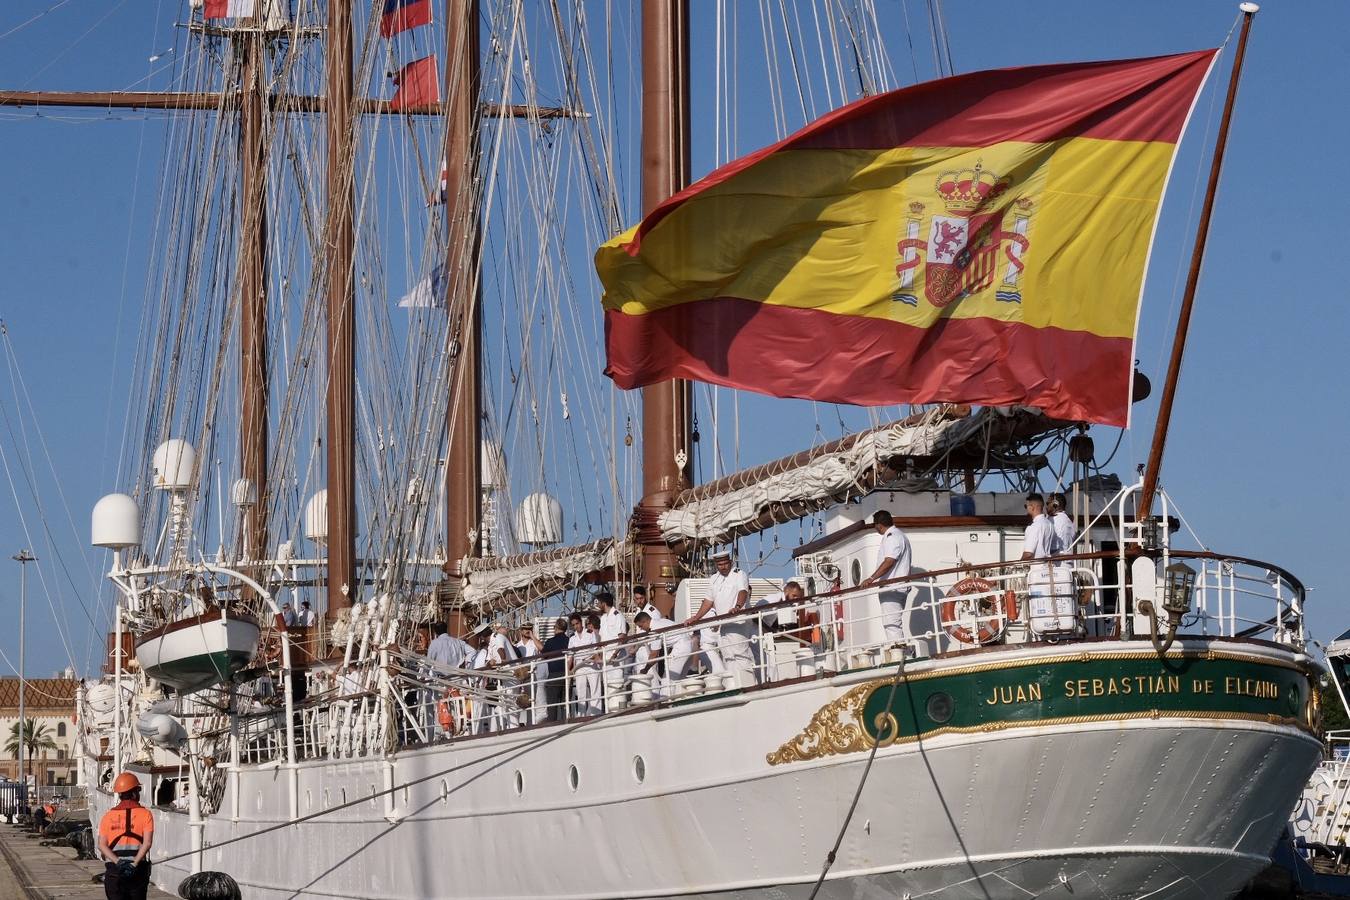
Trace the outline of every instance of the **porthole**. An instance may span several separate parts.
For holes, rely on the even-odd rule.
[[[443,803],[448,802],[449,792],[449,786],[447,781],[443,780],[440,783],[440,798]]]
[[[313,810],[312,792],[307,789],[305,793],[306,807],[307,810]]]
[[[523,773],[519,770],[515,770],[513,779],[515,795],[522,796],[524,788],[524,782]],[[575,767],[573,767],[573,772],[575,772]],[[575,790],[575,782],[573,786]]]
[[[345,806],[347,802],[347,793],[345,787],[340,790],[340,804]]]
[[[950,694],[938,690],[927,698],[926,711],[929,718],[935,723],[942,724],[950,720],[953,714],[953,700]]]
[[[579,772],[576,765],[571,765],[569,768],[568,779],[569,785],[572,791],[577,791],[579,787]]]
[[[375,806],[377,797],[377,791],[375,785],[369,785],[370,791],[370,803]]]
[[[639,755],[634,757],[633,762],[633,775],[637,783],[641,784],[645,781],[646,771],[645,759]]]
[[[854,559],[851,564],[850,570],[852,586],[856,587],[862,583],[861,563],[858,559]]]
[[[323,801],[325,809],[331,807],[331,798],[329,789],[325,788],[323,792]]]

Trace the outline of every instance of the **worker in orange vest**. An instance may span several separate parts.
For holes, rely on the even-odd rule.
[[[98,827],[98,851],[107,863],[103,881],[107,900],[146,900],[150,880],[151,864],[147,857],[153,843],[154,821],[151,812],[140,804],[141,785],[138,778],[131,772],[122,772],[114,781],[113,790],[121,801],[104,814]]]

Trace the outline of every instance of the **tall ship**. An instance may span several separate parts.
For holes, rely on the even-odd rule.
[[[0,91],[0,103],[144,108],[174,116],[120,483],[93,508],[92,543],[107,550],[116,608],[105,676],[84,686],[80,703],[81,770],[95,816],[112,805],[115,774],[137,772],[157,810],[153,880],[170,891],[193,872],[227,872],[250,898],[531,898],[1214,897],[1232,893],[1263,866],[1320,755],[1320,665],[1307,651],[1301,582],[1274,562],[1181,548],[1185,520],[1158,478],[1171,406],[1253,5],[1244,3],[1205,209],[1148,467],[1119,479],[1087,429],[1124,426],[1147,381],[1131,369],[1144,271],[1175,149],[1219,51],[967,73],[897,89],[890,26],[868,1],[764,5],[754,24],[716,6],[712,125],[691,114],[690,4],[415,0],[193,0],[185,24],[179,91],[90,95]],[[814,414],[817,433],[743,466],[739,418],[749,391]],[[738,51],[766,58],[762,107],[731,106]],[[738,157],[740,119],[770,118],[779,141]],[[945,42],[939,4],[930,4],[935,48]],[[866,408],[866,428],[841,427],[850,408]],[[574,610],[576,633],[544,650]],[[712,172],[691,184],[692,153]]]

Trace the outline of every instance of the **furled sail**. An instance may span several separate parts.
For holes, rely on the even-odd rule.
[[[970,414],[969,408],[942,407],[805,452],[759,469],[754,477],[731,476],[720,488],[709,485],[686,492],[657,521],[667,543],[688,542],[716,544],[812,513],[833,503],[849,493],[866,491],[883,481],[888,461],[898,457],[931,457],[955,448],[980,431],[1001,412],[989,408]]]
[[[460,564],[464,576],[461,599],[464,606],[485,610],[495,608],[512,607],[555,594],[574,585],[583,576],[614,567],[618,553],[616,543],[611,539],[602,539],[588,544],[514,557],[486,558],[464,558]]]

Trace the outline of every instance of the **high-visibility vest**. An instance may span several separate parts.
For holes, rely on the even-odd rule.
[[[154,822],[151,812],[136,802],[127,800],[122,802],[105,813],[100,822],[99,833],[113,851],[119,855],[134,855],[154,829]]]

